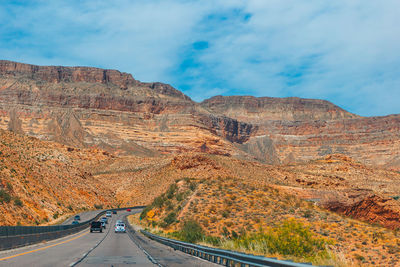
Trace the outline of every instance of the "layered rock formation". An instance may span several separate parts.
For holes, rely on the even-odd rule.
[[[7,129],[37,137],[79,147],[89,147],[94,146],[115,152],[152,155],[162,153],[185,151],[201,151],[210,153],[234,155],[238,153],[232,142],[243,142],[247,140],[254,129],[252,125],[221,115],[215,115],[206,111],[181,92],[166,84],[158,83],[143,83],[136,80],[129,74],[113,70],[104,70],[96,68],[77,67],[36,66],[0,60],[0,112],[3,119],[0,122],[0,128]]]
[[[361,117],[346,111],[328,101],[296,98],[270,98],[266,97],[258,98],[247,96],[217,96],[200,103],[203,107],[210,111],[217,112],[248,123],[257,128],[251,138],[243,144],[241,148],[258,159],[270,163],[290,163],[308,161],[329,154],[344,154],[368,164],[378,165],[395,169],[400,169],[400,139],[398,135],[400,128],[400,115],[394,115],[382,117]]]
[[[400,115],[364,118],[350,113],[327,101],[295,98],[257,98],[249,96],[217,96],[199,103],[193,101],[181,92],[166,84],[158,83],[143,83],[134,79],[131,75],[117,71],[86,67],[37,66],[7,61],[0,61],[0,128],[66,144],[81,147],[99,147],[115,153],[148,155],[192,151],[229,155],[259,160],[270,164],[282,164],[308,161],[328,154],[339,153],[347,155],[362,162],[400,170],[400,139],[398,135],[400,128]]]

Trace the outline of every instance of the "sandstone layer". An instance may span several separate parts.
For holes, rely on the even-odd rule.
[[[286,164],[304,162],[330,154],[344,154],[364,163],[400,170],[400,139],[398,135],[400,128],[400,114],[382,117],[361,117],[346,111],[328,101],[296,98],[257,98],[249,96],[217,96],[199,103],[193,101],[181,92],[166,84],[158,83],[144,83],[134,79],[132,75],[114,70],[83,67],[38,66],[0,60],[0,128],[37,137],[43,140],[51,140],[77,147],[97,147],[117,154],[150,156],[173,153],[200,152],[235,156],[245,159],[253,159],[272,164]]]

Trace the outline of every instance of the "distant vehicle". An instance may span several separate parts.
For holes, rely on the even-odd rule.
[[[122,220],[118,220],[117,219],[116,224],[123,223],[123,221]]]
[[[132,210],[128,208],[126,211],[129,212]]]
[[[94,221],[92,222],[91,223],[90,228],[90,232],[92,232],[97,231],[102,232],[103,226],[102,228],[102,223],[99,221]]]
[[[70,224],[75,225],[80,223],[76,220],[75,220]]]
[[[77,221],[81,220],[80,216],[79,215],[75,215],[74,220],[78,220]]]
[[[103,221],[107,224],[108,224],[108,220],[107,217],[103,217],[99,220],[102,221]]]
[[[112,217],[112,212],[110,211],[106,211],[106,217]]]
[[[117,211],[115,210],[112,211],[113,214],[117,214]]]
[[[103,221],[101,221],[101,224],[102,228],[106,229],[106,223]]]
[[[123,223],[117,223],[115,226],[115,233],[122,233],[120,232],[125,233],[126,231],[125,224]]]

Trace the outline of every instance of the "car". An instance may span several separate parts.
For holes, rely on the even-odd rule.
[[[106,211],[106,217],[112,217],[112,212],[110,211]]]
[[[70,224],[75,225],[80,223],[76,220],[75,220]]]
[[[77,221],[81,220],[80,215],[75,215],[74,220],[78,220]]]
[[[106,223],[103,221],[101,221],[101,224],[102,228],[106,229]]]
[[[114,210],[113,209],[112,214],[117,214],[117,212],[118,211]]]
[[[123,222],[122,220],[118,220],[117,219],[116,224],[120,223],[124,223]]]
[[[107,217],[103,217],[99,220],[102,221],[103,221],[107,224],[108,224],[108,220]]]
[[[115,228],[115,233],[125,233],[126,231],[125,224],[123,223],[116,223]]]
[[[132,210],[128,208],[128,209],[125,210],[128,212],[130,212]]]
[[[103,224],[99,221],[92,221],[90,225],[90,231],[91,233],[95,231],[99,231],[101,233],[103,228],[102,225]]]

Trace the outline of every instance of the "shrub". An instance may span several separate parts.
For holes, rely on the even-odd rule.
[[[195,182],[191,182],[189,185],[189,189],[192,191],[194,191],[197,187],[197,183]]]
[[[176,213],[174,212],[169,213],[164,219],[163,219],[165,223],[165,226],[168,226],[176,221]]]
[[[3,189],[0,189],[0,203],[9,203],[11,200],[11,195]]]
[[[151,205],[152,206],[161,208],[159,207],[162,207],[164,205],[165,199],[163,196],[158,196],[160,197],[156,197]]]
[[[166,202],[166,209],[169,211],[174,209],[174,207],[173,203],[169,200],[167,201]]]
[[[203,229],[202,228],[198,222],[191,220],[187,221],[185,221],[183,226],[180,232],[181,239],[186,242],[193,243],[194,243],[203,239],[204,235]]]
[[[103,209],[103,205],[101,204],[94,204],[94,208],[97,209]],[[70,206],[69,204],[68,209],[72,209],[71,204]]]
[[[13,187],[11,183],[9,182],[8,181],[6,185],[8,190],[8,191],[12,191]]]
[[[204,239],[205,242],[213,245],[214,246],[219,246],[221,243],[221,241],[219,237],[210,236],[206,236]]]
[[[53,214],[53,219],[57,219],[59,217],[59,213],[57,212]]]
[[[176,197],[177,201],[181,202],[184,198],[184,193],[182,192],[177,194],[176,193]]]
[[[24,206],[23,205],[23,203],[20,198],[16,197],[14,200],[14,205],[20,207]]]
[[[169,199],[173,198],[174,195],[177,189],[178,188],[176,184],[171,184],[166,193],[167,198]]]
[[[325,246],[329,243],[324,238],[315,237],[313,233],[301,223],[293,219],[290,219],[273,228],[269,228],[266,232],[261,232],[248,235],[239,238],[234,241],[237,247],[243,247],[250,250],[265,254],[271,254],[278,253],[282,255],[301,257],[308,259],[312,259],[316,257],[328,257],[328,253]]]
[[[139,218],[140,218],[141,221],[143,219],[146,218],[147,214],[152,208],[152,206],[150,205],[146,207],[142,210],[142,211]]]

